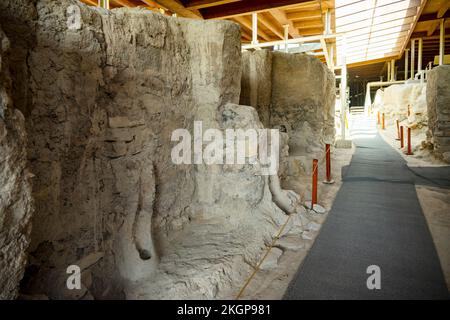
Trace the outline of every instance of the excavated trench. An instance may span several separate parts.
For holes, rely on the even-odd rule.
[[[287,231],[303,232],[305,209],[297,202],[303,186],[292,186],[293,191],[280,189],[288,185],[287,179],[309,174],[308,161],[322,152],[324,143],[334,140],[334,76],[318,59],[304,55],[254,52],[241,56],[239,26],[225,21],[200,21],[168,17],[143,10],[118,9],[110,11],[86,6],[75,0],[5,0],[0,3],[1,49],[0,90],[0,151],[5,160],[0,163],[1,200],[0,207],[0,270],[0,298],[33,297],[44,296],[53,299],[160,298],[230,298],[256,265],[267,244],[284,221],[287,212],[295,215]],[[194,121],[202,121],[203,127],[221,130],[242,129],[283,128],[279,174],[271,177],[258,174],[258,165],[178,165],[171,162],[172,134],[178,128],[193,130]],[[71,264],[81,267],[82,290],[69,290],[66,285],[67,269]],[[287,76],[289,70],[295,70],[295,74]]]

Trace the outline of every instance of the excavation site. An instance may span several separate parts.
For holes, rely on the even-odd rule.
[[[0,300],[182,300],[178,314],[206,317],[206,309],[195,309],[189,301],[265,301],[264,306],[239,309],[245,314],[270,315],[270,300],[449,300],[450,279],[450,0],[278,0],[0,0]]]

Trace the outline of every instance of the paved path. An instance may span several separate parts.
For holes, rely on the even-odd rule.
[[[378,135],[373,122],[362,118],[354,126],[351,133],[357,148],[350,164],[343,172],[343,183],[337,195],[331,211],[316,240],[285,294],[285,299],[449,299],[449,295],[435,248],[424,216],[417,197],[414,185],[418,175],[408,169],[403,158]],[[370,275],[366,273],[367,266],[378,265],[381,271],[381,290],[369,290],[366,285],[367,279]]]

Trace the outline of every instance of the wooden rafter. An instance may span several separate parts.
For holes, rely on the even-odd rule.
[[[112,2],[119,5],[119,6],[128,7],[136,7],[136,4],[133,3],[128,0],[109,0]]]
[[[450,1],[446,0],[440,8],[437,14],[437,18],[442,18],[450,7]]]
[[[184,6],[180,1],[176,0],[156,0],[155,2],[160,5],[164,7],[182,17],[192,18],[197,19],[201,19],[202,17],[198,10],[190,10],[185,7]]]
[[[319,10],[310,10],[306,11],[301,11],[289,13],[286,14],[288,20],[305,20],[316,19],[316,18],[320,19],[322,16],[322,12]]]
[[[245,16],[237,16],[233,18],[235,20],[247,28],[247,29],[252,30],[252,21]],[[264,39],[264,40],[269,41],[271,40],[270,36],[269,36],[263,31],[258,28],[258,36],[259,36]]]
[[[248,13],[255,12],[266,11],[270,9],[277,8],[281,8],[290,7],[298,4],[303,2],[307,2],[309,0],[247,0],[243,1],[239,1],[217,6],[202,9],[203,18],[207,19],[224,18],[248,14]]]
[[[283,32],[274,24],[269,20],[265,14],[266,13],[261,13],[259,14],[258,15],[258,21],[262,24],[268,29],[280,38],[283,39],[284,37]]]
[[[440,24],[440,20],[434,20],[429,23],[429,28],[427,32],[427,36],[429,36],[433,35],[433,34]]]
[[[213,1],[209,0],[190,0],[192,1],[187,1],[185,7],[188,9],[200,9],[221,5],[240,1],[242,0],[217,0]]]
[[[97,6],[98,4],[96,0],[80,0],[83,2],[87,4],[89,4],[93,6]]]
[[[313,20],[301,21],[297,21],[293,22],[294,28],[299,29],[319,28],[320,28],[324,27],[321,19],[319,20]]]
[[[273,10],[269,10],[269,12],[278,22],[281,26],[288,25],[289,25],[289,33],[292,38],[296,38],[300,36],[298,29],[295,28],[293,22],[287,18],[286,14],[283,10],[279,9],[271,9]]]

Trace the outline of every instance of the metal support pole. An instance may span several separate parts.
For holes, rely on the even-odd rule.
[[[445,32],[444,19],[441,19],[440,24],[440,33],[439,52],[439,65],[443,65],[444,63],[445,45]]]
[[[403,149],[404,147],[404,133],[403,126],[400,126],[400,148]]]
[[[317,204],[317,189],[318,171],[318,161],[317,159],[313,159],[313,165],[312,184],[312,194],[311,205],[311,209],[313,209],[315,204]]]
[[[408,144],[407,149],[407,153],[405,154],[409,155],[413,155],[411,141],[411,129],[409,126],[407,129],[407,142]]]
[[[253,13],[252,14],[252,44],[258,44],[258,20],[257,13],[255,12]]]
[[[330,45],[330,48],[329,52],[330,58],[329,58],[331,66],[331,71],[334,72],[334,65],[335,67],[334,60],[334,46],[332,45]]]
[[[414,75],[415,57],[415,39],[412,39],[411,42],[411,79],[414,79]]]
[[[325,23],[324,34],[330,34],[331,32],[331,14],[329,9],[327,9],[325,13]]]
[[[391,61],[391,77],[390,81],[395,81],[395,61],[393,58]]]
[[[342,59],[341,66],[341,79],[340,88],[341,110],[341,139],[345,141],[345,122],[346,114],[347,98],[346,94],[347,82],[347,76],[346,53],[346,39],[344,36],[343,41]]]
[[[98,2],[98,6],[100,6],[101,7],[109,10],[110,8],[109,2],[111,1],[107,0],[99,0]]]
[[[408,67],[409,57],[408,52],[409,54],[409,49],[406,49],[405,52],[405,74],[404,79],[407,80],[408,78],[408,70],[409,72]]]
[[[331,145],[329,144],[325,144],[326,160],[326,180],[322,182],[325,184],[333,184],[334,182],[331,177]]]
[[[289,26],[290,25],[286,24],[284,26],[283,24],[284,32],[285,48],[285,52],[288,52],[288,42],[287,42],[289,38]]]
[[[422,69],[422,53],[423,43],[423,39],[421,38],[419,39],[418,56],[418,67],[417,69],[419,74],[421,73]]]
[[[387,67],[387,81],[391,81],[391,64],[392,63],[388,62]]]

